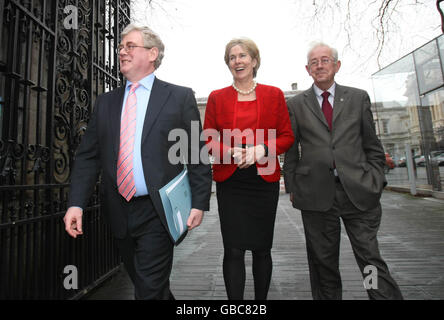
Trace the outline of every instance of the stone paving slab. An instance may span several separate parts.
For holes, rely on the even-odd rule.
[[[389,267],[392,275],[398,283],[405,298],[411,300],[444,299],[444,201],[431,198],[414,197],[407,194],[385,191],[382,198],[383,216],[378,238],[382,255]],[[190,232],[186,239],[175,249],[174,263],[171,278],[171,288],[177,300],[225,300],[226,296],[222,272],[223,250],[215,194],[211,199],[211,209],[205,216],[202,225],[197,229]],[[311,294],[303,228],[300,213],[290,205],[287,194],[281,193],[276,219],[274,243],[272,251],[273,263],[273,274],[268,299],[273,300],[312,300]],[[343,281],[343,298],[349,300],[366,300],[367,298],[360,272],[355,261],[347,235],[342,226],[340,257],[340,268]],[[123,268],[113,277],[85,298],[90,300],[105,299],[133,300],[133,287]],[[246,269],[247,273],[245,293],[245,299],[254,299],[254,291],[251,267],[251,253],[246,253]]]

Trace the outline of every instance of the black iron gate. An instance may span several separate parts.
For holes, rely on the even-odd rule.
[[[84,131],[96,96],[119,85],[120,81],[117,56],[114,49],[118,45],[120,31],[129,21],[130,1],[116,0],[55,1],[39,0],[1,0],[0,5],[0,235],[0,299],[63,299],[79,297],[119,267],[120,261],[108,229],[102,222],[97,194],[93,198],[84,215],[84,237],[73,241],[65,232],[62,219],[65,212],[70,173],[74,153]]]

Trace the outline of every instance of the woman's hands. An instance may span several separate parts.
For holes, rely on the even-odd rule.
[[[241,169],[247,168],[256,162],[260,161],[265,155],[265,147],[262,145],[256,145],[258,146],[244,148],[236,147],[231,148],[229,152],[234,159],[234,161],[238,166]]]

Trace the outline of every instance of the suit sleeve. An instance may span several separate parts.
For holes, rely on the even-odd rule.
[[[291,125],[295,139],[289,150],[285,153],[283,170],[284,172],[284,178],[285,188],[287,193],[292,192],[293,188],[292,185],[295,169],[298,163],[299,159],[299,137],[296,118],[295,115],[295,110],[296,106],[294,100],[288,100],[288,108],[290,120]]]
[[[93,192],[101,169],[99,157],[97,117],[101,97],[98,96],[90,119],[86,131],[76,152],[74,159],[74,165],[71,174],[71,182],[68,203],[68,207],[75,206],[79,207],[83,209],[85,208]]]
[[[188,144],[188,153],[187,166],[191,190],[192,196],[192,208],[207,211],[209,210],[209,204],[211,193],[212,178],[211,169],[208,158],[208,152],[204,141],[201,141],[200,137],[202,132],[202,127],[200,119],[200,115],[194,95],[191,89],[188,89],[186,95],[182,118],[184,128],[190,138]],[[198,135],[191,131],[198,129]],[[194,141],[197,137],[198,141]]]
[[[366,92],[363,98],[362,125],[361,123],[362,137],[362,144],[364,152],[367,158],[367,162],[373,167],[379,171],[383,176],[383,169],[385,161],[385,156],[383,148],[379,139],[376,134],[375,126],[371,108],[370,98]]]

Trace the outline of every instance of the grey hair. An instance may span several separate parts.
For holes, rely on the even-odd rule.
[[[326,47],[330,49],[334,62],[337,62],[338,60],[338,53],[337,49],[334,48],[323,42],[313,42],[315,43],[311,43],[307,54],[307,64],[309,63],[310,55],[315,48],[322,47]]]
[[[150,48],[156,47],[159,51],[158,56],[154,63],[155,70],[161,65],[164,54],[165,47],[162,41],[158,35],[147,26],[140,26],[133,24],[128,24],[124,29],[121,34],[121,38],[122,38],[131,32],[135,30],[140,31],[142,35],[144,46]]]

